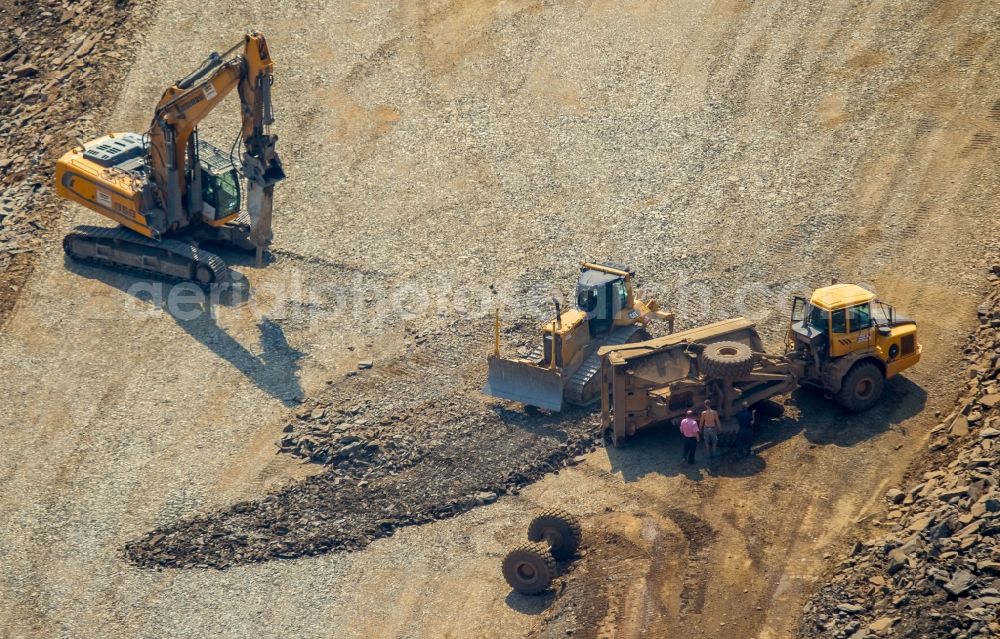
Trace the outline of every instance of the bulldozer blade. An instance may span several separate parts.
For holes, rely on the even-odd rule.
[[[558,370],[542,368],[524,360],[510,360],[490,355],[488,359],[488,377],[486,385],[482,389],[485,394],[556,412],[561,411],[563,407],[564,378]]]

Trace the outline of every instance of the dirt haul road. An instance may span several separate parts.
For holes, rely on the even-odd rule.
[[[603,636],[789,637],[804,598],[853,523],[903,469],[963,382],[956,365],[965,334],[973,326],[984,266],[997,252],[998,15],[991,3],[953,2],[782,4],[658,2],[201,3],[162,1],[140,47],[109,128],[143,130],[160,91],[250,25],[265,30],[278,63],[277,130],[289,178],[276,194],[276,261],[263,270],[241,265],[257,291],[250,303],[214,305],[214,317],[188,305],[168,312],[156,304],[182,292],[66,263],[53,243],[6,325],[0,352],[0,398],[6,462],[0,477],[0,626],[8,636],[346,636]],[[147,532],[280,489],[322,469],[275,453],[284,426],[303,401],[339,387],[361,359],[398,365],[398,376],[441,376],[475,402],[493,305],[526,328],[548,311],[546,282],[569,283],[580,258],[626,261],[643,274],[647,294],[678,310],[684,327],[742,312],[757,318],[771,343],[778,341],[788,293],[837,278],[868,283],[919,321],[926,354],[918,369],[888,386],[885,404],[864,416],[848,416],[810,393],[794,397],[784,419],[766,425],[759,459],[682,468],[673,434],[653,433],[616,450],[597,450],[581,464],[463,515],[399,531],[356,552],[236,565],[229,569],[142,569],[126,559],[124,546]],[[558,595],[529,599],[509,594],[497,565],[541,507],[556,505],[583,514],[589,546]],[[390,403],[401,416],[418,409],[387,384],[359,400]],[[234,137],[232,123],[216,117],[202,131],[223,148]],[[404,366],[417,348],[454,355]],[[95,219],[71,209],[64,227]],[[447,432],[461,452],[463,433]]]

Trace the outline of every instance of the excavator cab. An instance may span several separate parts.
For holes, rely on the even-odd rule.
[[[239,174],[231,159],[215,146],[207,142],[198,140],[198,156],[201,169],[202,216],[206,221],[211,222],[225,218],[239,211],[241,204],[241,194]]]
[[[213,220],[222,219],[240,210],[241,196],[237,172],[234,168],[220,173],[207,172],[203,174],[203,203],[205,210]]]

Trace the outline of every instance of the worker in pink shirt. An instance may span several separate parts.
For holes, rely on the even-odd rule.
[[[680,431],[684,438],[683,458],[690,464],[695,463],[695,455],[700,439],[700,429],[697,418],[696,420],[693,410],[688,410],[685,417],[680,421]]]

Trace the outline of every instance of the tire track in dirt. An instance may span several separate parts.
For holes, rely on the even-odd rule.
[[[701,614],[705,603],[706,583],[707,576],[703,563],[719,534],[707,522],[688,512],[678,508],[667,508],[664,513],[677,524],[687,541],[687,565],[685,573],[683,589],[680,596],[682,614]]]

